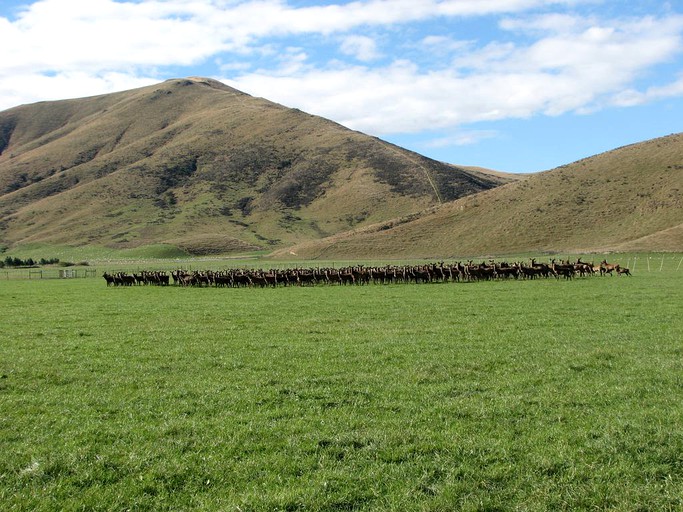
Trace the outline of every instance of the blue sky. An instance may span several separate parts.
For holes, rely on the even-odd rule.
[[[591,0],[240,0],[3,0],[0,4],[0,109],[38,101],[80,97],[129,89],[177,77],[206,75],[250,94],[319,115],[431,157],[456,164],[478,166],[511,172],[534,172],[555,167],[620,146],[682,131],[683,107],[683,6],[680,2]]]

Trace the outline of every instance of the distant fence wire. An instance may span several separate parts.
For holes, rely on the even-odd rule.
[[[617,256],[613,261],[608,257],[609,262],[619,264],[630,269],[633,273],[637,268],[640,260],[645,259],[645,264],[647,268],[647,272],[661,272],[667,270],[680,271],[683,265],[683,256],[680,256],[680,253],[663,253],[659,254],[644,254],[628,256],[625,265],[622,258]]]
[[[85,269],[51,269],[29,268],[19,268],[15,269],[5,269],[0,271],[0,275],[5,280],[30,280],[53,279],[70,279],[85,278],[100,277],[102,273],[95,269],[91,268]]]
[[[89,268],[66,269],[48,268],[5,268],[0,270],[0,280],[26,280],[59,279],[100,278],[103,273],[103,268]],[[640,265],[641,269],[643,264],[639,260],[645,259],[647,272],[661,272],[666,270],[679,271],[683,268],[683,255],[661,253],[663,254],[646,254],[620,257],[618,256],[612,260],[608,257],[609,262],[622,265],[634,272]],[[273,262],[269,265],[266,261],[242,266],[248,268],[262,266],[270,268],[280,268],[288,265],[285,263]],[[116,268],[116,270],[106,270],[110,272],[121,272],[138,273],[144,269],[137,265],[132,268]],[[181,264],[173,268],[192,271],[196,264]],[[336,266],[328,263],[324,266]],[[624,265],[624,257],[627,259]]]

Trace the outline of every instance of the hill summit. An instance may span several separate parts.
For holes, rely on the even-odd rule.
[[[191,76],[129,91],[80,99],[44,102],[16,107],[0,113],[0,244],[11,247],[36,242],[71,245],[98,245],[122,248],[167,243],[197,254],[277,248],[321,238],[406,215],[497,187],[511,178],[463,168],[436,161],[315,116],[240,92],[215,80]]]

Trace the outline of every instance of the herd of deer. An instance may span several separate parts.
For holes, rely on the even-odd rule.
[[[557,263],[554,259],[549,263],[540,263],[533,259],[527,264],[519,262],[512,263],[488,261],[477,264],[472,262],[447,264],[443,262],[418,265],[352,266],[340,268],[305,268],[257,270],[251,269],[233,269],[214,271],[210,270],[196,271],[176,270],[169,273],[165,271],[146,271],[130,274],[123,272],[102,274],[108,286],[159,285],[235,287],[272,287],[276,286],[330,284],[348,285],[451,282],[502,279],[531,279],[551,277],[569,279],[597,275],[614,274],[631,276],[629,269],[618,264],[608,264],[605,259],[598,265],[582,262],[580,258],[574,263],[564,261]]]

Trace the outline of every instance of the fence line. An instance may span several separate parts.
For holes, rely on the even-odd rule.
[[[108,272],[117,272],[138,273],[144,270],[165,270],[170,272],[171,265],[161,265],[165,268],[154,269],[140,264],[136,264],[128,267],[117,265],[113,268],[96,267],[82,268],[8,268],[0,269],[0,280],[25,280],[58,279],[100,278],[104,269]],[[642,258],[646,259],[647,272],[677,271],[683,270],[683,257],[680,253],[668,254],[650,253],[652,254],[628,255],[614,255],[615,259],[610,259],[609,255],[595,255],[595,260],[606,259],[611,263],[616,263],[624,266],[622,259],[626,258],[625,266],[634,273],[639,266],[642,270]],[[279,268],[286,263],[262,261],[242,266],[247,267]],[[191,271],[197,266],[197,262],[184,262],[172,267]],[[321,262],[302,262],[302,265],[309,265],[327,267],[335,267],[335,263],[319,261]],[[575,259],[579,256],[569,255],[567,259]],[[504,260],[507,258],[501,257],[496,260]],[[217,267],[223,268],[220,262]],[[461,257],[460,262],[466,259]],[[656,264],[659,259],[659,265]]]
[[[29,269],[7,269],[0,271],[0,275],[3,280],[22,280],[26,279],[30,280],[53,279],[67,279],[84,278],[99,277],[101,273],[98,274],[98,270],[93,268],[83,269],[48,269],[33,268]]]

